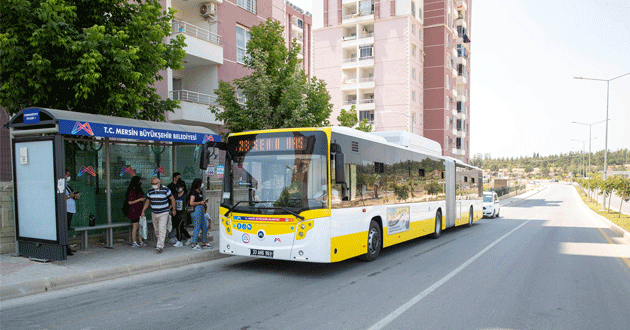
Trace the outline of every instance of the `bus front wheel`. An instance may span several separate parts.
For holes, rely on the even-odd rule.
[[[381,249],[382,245],[382,238],[381,231],[380,227],[376,221],[372,220],[370,226],[368,234],[367,249],[367,253],[361,257],[362,260],[367,261],[372,261],[377,259],[380,254]]]
[[[430,236],[434,239],[435,239],[439,238],[441,234],[442,220],[442,215],[440,210],[438,210],[436,214],[435,221],[435,232]]]

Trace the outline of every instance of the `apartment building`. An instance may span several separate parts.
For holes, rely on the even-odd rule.
[[[424,47],[425,57],[423,94],[424,98],[424,136],[438,142],[442,145],[443,155],[450,156],[468,162],[470,158],[470,115],[469,111],[470,75],[470,8],[472,0],[424,0]]]
[[[176,9],[175,18],[172,23],[173,36],[182,35],[186,37],[185,57],[183,64],[184,68],[180,70],[168,70],[162,73],[164,80],[156,82],[159,94],[164,98],[168,97],[180,101],[181,108],[167,114],[167,120],[176,123],[209,127],[216,131],[221,131],[222,123],[207,109],[212,105],[217,105],[215,91],[218,87],[219,81],[231,81],[249,74],[249,70],[243,66],[247,42],[250,38],[249,28],[271,18],[277,20],[285,27],[284,36],[288,47],[294,38],[301,46],[301,52],[298,56],[307,75],[311,76],[311,37],[312,21],[311,14],[284,0],[162,0],[162,6]]]
[[[366,118],[376,131],[404,130],[430,138],[441,144],[444,155],[455,157],[467,162],[469,157],[469,119],[468,108],[470,47],[467,31],[470,20],[470,0],[325,0],[313,9],[318,20],[313,35],[313,65],[314,75],[326,81],[333,105],[330,123],[337,124],[336,118],[343,109],[356,108],[360,120]]]
[[[349,110],[353,105],[356,109],[360,120],[367,119],[376,131],[404,130],[423,135],[423,43],[422,20],[423,5],[421,1],[371,0],[325,0],[321,8],[315,7],[316,17],[323,17],[322,26],[313,31],[314,75],[326,81],[333,105],[333,111],[330,119],[333,124],[337,123],[336,118],[343,109]]]

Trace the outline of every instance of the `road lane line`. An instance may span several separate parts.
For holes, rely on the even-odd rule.
[[[440,280],[401,306],[372,326],[367,330],[379,330],[383,328],[403,313],[412,307],[441,286],[489,250],[511,234],[531,221],[532,220],[528,220],[517,227],[496,240],[485,248],[472,257]]]
[[[608,242],[608,243],[612,245],[621,260],[630,268],[630,260],[627,258],[623,257],[623,256],[616,247],[616,245],[609,237],[601,228],[597,228],[600,232]]]

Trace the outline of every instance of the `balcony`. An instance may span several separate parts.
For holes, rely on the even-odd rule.
[[[467,64],[467,56],[460,56],[462,57],[458,57],[456,58],[456,62],[458,65],[462,64],[460,65],[466,66]]]
[[[466,11],[468,8],[466,1],[462,0],[457,0],[456,3],[456,9],[459,11]]]
[[[221,45],[221,37],[217,34],[189,23],[177,20],[173,20],[172,23],[173,36],[180,34],[184,34],[186,38],[184,50],[186,51],[186,56],[184,59],[184,63],[195,63],[193,66],[207,65],[212,64],[223,64],[223,48]]]
[[[467,22],[463,18],[461,19],[457,19],[456,22],[456,26],[462,26],[465,30],[467,27]]]
[[[352,23],[369,20],[374,18],[374,11],[372,10],[358,10],[360,11],[355,11],[347,13],[342,16],[342,23],[345,24]]]
[[[344,81],[341,87],[342,90],[353,90],[357,89],[357,79],[353,77],[354,78],[349,78]]]
[[[467,84],[467,77],[465,76],[457,76],[457,84],[459,85],[463,85]]]
[[[462,93],[460,94],[458,94],[458,96],[456,98],[457,101],[460,102],[466,102],[466,96]]]
[[[174,90],[168,94],[171,99],[180,101],[180,109],[174,109],[174,112],[169,114],[169,121],[182,124],[195,125],[201,125],[205,126],[212,125],[222,125],[223,123],[216,119],[215,115],[207,109],[212,105],[217,106],[219,105],[216,103],[217,97],[213,95],[209,95],[191,91],[183,90]]]

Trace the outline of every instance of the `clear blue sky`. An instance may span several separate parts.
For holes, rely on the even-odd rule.
[[[606,116],[606,82],[575,80],[574,76],[608,79],[630,72],[630,0],[472,0],[472,21],[470,35],[472,43],[470,108],[471,120],[471,153],[491,153],[492,157],[531,156],[534,152],[546,155],[582,150],[583,143],[571,141],[588,139],[588,126],[572,124],[572,121],[592,123],[604,120]],[[630,75],[610,82],[609,125],[608,141],[609,151],[630,147]],[[592,151],[604,150],[605,122],[592,126]],[[311,12],[314,5],[323,5],[319,0],[289,0],[294,4]],[[588,141],[584,145],[588,152]]]

